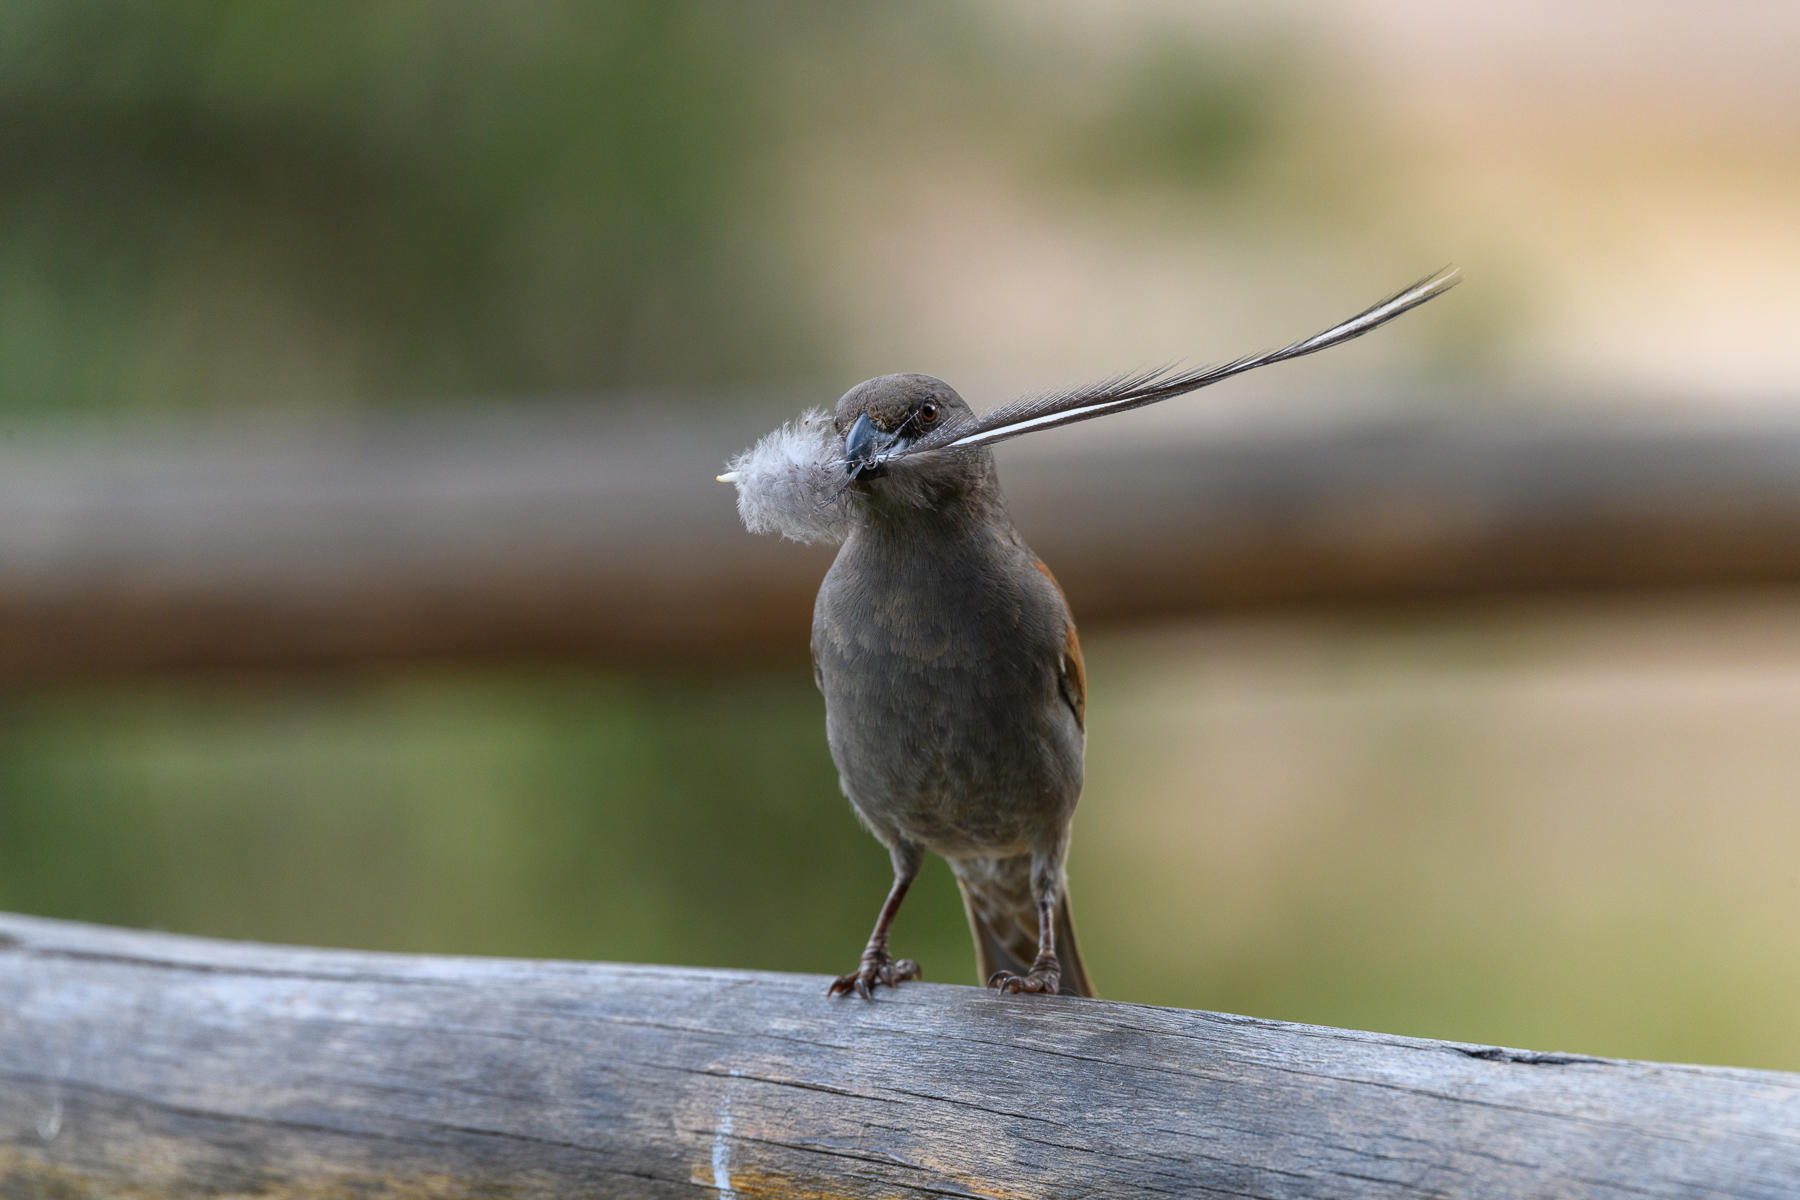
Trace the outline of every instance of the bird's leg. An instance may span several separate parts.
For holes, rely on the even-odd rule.
[[[892,887],[881,909],[857,970],[837,978],[828,988],[828,996],[844,995],[853,991],[865,999],[872,999],[872,989],[883,984],[893,988],[903,981],[923,978],[917,963],[909,959],[892,960],[887,949],[889,931],[905,894],[921,868],[923,855],[918,845],[901,842],[890,849],[894,875]]]
[[[1036,898],[1039,934],[1037,955],[1029,971],[1022,976],[1006,971],[998,971],[988,979],[987,986],[1003,993],[1057,993],[1060,987],[1061,965],[1055,953],[1055,916],[1062,885],[1061,855],[1034,860],[1032,872],[1033,892]]]

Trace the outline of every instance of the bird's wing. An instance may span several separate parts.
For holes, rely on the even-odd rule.
[[[1068,629],[1066,648],[1062,661],[1059,681],[1063,696],[1074,713],[1078,726],[1085,732],[1086,682],[1084,661],[1076,628],[1071,620]]]
[[[1062,599],[1067,632],[1059,669],[1059,685],[1063,698],[1073,712],[1079,727],[1085,731],[1086,684],[1085,666],[1078,634],[1066,597],[1054,575],[1042,559],[1034,558],[1033,565],[1045,576]]]

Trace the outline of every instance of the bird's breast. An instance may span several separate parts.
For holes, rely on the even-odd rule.
[[[907,547],[853,537],[845,543],[819,591],[812,642],[819,683],[826,702],[828,738],[845,790],[878,834],[903,836],[949,854],[1022,849],[1065,820],[1080,790],[1082,733],[1059,689],[1058,676],[1070,626],[1066,605],[1017,536],[1007,529],[994,536]]]

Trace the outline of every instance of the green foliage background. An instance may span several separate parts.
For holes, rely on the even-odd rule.
[[[635,2],[591,5],[83,3],[10,4],[0,18],[0,223],[0,348],[12,408],[194,410],[750,379],[808,365],[809,317],[793,274],[762,232],[770,199],[757,160],[773,121],[769,82],[756,68],[779,28],[733,8]]]

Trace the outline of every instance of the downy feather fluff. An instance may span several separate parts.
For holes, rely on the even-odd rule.
[[[842,446],[829,415],[815,408],[767,434],[731,460],[724,479],[736,485],[739,516],[750,533],[774,533],[795,542],[839,544],[849,535],[849,520],[844,493],[847,480]]]

